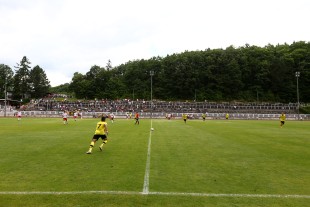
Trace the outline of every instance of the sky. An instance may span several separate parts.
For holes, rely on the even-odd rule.
[[[310,13],[310,0],[305,0],[0,0],[0,63],[10,66],[13,71],[24,55],[30,60],[32,68],[38,65],[44,70],[50,82],[51,87],[70,82],[75,72],[86,74],[93,65],[105,67],[110,59],[113,67],[135,60],[148,59],[159,56],[164,57],[176,53],[201,50],[223,48],[233,46],[237,48],[247,44],[263,47],[269,44],[291,44],[295,41],[310,41],[310,29],[309,25]]]

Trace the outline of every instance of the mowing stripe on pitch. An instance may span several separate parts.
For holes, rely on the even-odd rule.
[[[227,194],[205,193],[192,193],[172,192],[148,192],[147,195],[171,196],[182,196],[203,197],[230,197],[251,198],[281,198],[310,199],[310,195],[285,194]],[[65,192],[33,191],[15,192],[11,192],[7,191],[9,192],[0,192],[0,195],[66,195],[87,194],[100,194],[121,195],[145,195],[147,194],[143,192],[123,191],[70,191]]]
[[[149,192],[149,180],[150,166],[150,162],[151,146],[151,140],[152,130],[150,130],[149,138],[148,142],[148,146],[147,157],[145,173],[144,179],[143,192],[141,193],[145,194],[148,194]],[[151,121],[151,127],[149,128],[152,128],[152,118]]]

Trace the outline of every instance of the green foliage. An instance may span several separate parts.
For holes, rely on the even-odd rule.
[[[154,99],[170,100],[223,101],[230,101],[237,100],[244,101],[289,102],[296,102],[296,81],[295,72],[300,71],[299,87],[300,102],[310,102],[310,42],[299,41],[291,44],[277,45],[269,45],[262,47],[247,45],[237,48],[230,46],[225,49],[207,49],[203,51],[187,51],[177,54],[168,55],[164,57],[155,57],[148,59],[134,60],[112,68],[111,60],[107,63],[106,68],[95,65],[85,74],[75,72],[71,82],[60,87],[49,91],[73,93],[77,99],[117,99],[121,98],[144,99],[149,100],[151,96],[150,71],[154,71],[152,86]],[[40,67],[30,70],[29,61],[25,56],[18,65],[13,78],[8,78],[8,87],[14,90],[15,99],[25,98],[30,94],[34,97],[40,97],[50,88],[48,80],[44,72]],[[0,68],[0,84],[3,89],[4,74],[3,63]]]
[[[20,62],[18,65],[18,62],[16,67],[15,65],[16,71],[15,69],[14,82],[14,92],[13,97],[16,99],[25,99],[29,98],[31,89],[30,82],[30,69],[31,67],[29,66],[31,63],[25,55]]]
[[[47,92],[48,93],[50,86],[49,82],[45,73],[43,69],[38,66],[35,66],[30,72],[31,90],[31,97],[34,98],[40,98],[46,96]]]
[[[0,64],[0,97],[2,100],[5,96],[5,88],[8,91],[12,91],[13,79],[13,75],[14,75],[13,71],[9,66],[2,64]]]
[[[52,86],[49,90],[50,93],[63,94],[61,93],[65,94],[69,94],[70,92],[69,87],[69,83],[64,83],[66,84],[62,84],[58,86],[53,87]]]
[[[50,86],[49,81],[43,69],[39,66],[38,65],[31,69],[30,65],[31,63],[28,58],[25,55],[20,62],[15,68],[16,68],[15,73],[13,79],[13,98],[16,99],[22,99],[23,101],[28,100],[31,98],[38,98],[43,97],[48,93]]]
[[[301,107],[300,109],[300,113],[305,114],[310,114],[310,106],[304,106],[306,107]]]
[[[295,42],[290,45],[268,45],[264,47],[260,47],[247,45],[239,48],[235,48],[231,46],[225,49],[208,49],[204,51],[186,51],[182,53],[169,55],[163,58],[159,57],[154,57],[147,60],[139,60],[131,61],[116,67],[112,68],[110,60],[108,63],[109,70],[96,66],[92,67],[86,75],[80,74],[75,74],[70,85],[71,90],[80,98],[105,98],[114,99],[121,98],[150,99],[150,77],[149,73],[151,70],[155,72],[153,79],[153,98],[167,100],[194,100],[201,101],[205,100],[214,101],[229,101],[233,100],[250,101],[296,102],[296,81],[295,72],[300,71],[301,75],[299,83],[300,99],[303,102],[310,102],[310,86],[310,43],[302,42]]]

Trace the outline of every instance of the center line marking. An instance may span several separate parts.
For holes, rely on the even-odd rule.
[[[149,180],[150,166],[150,162],[151,146],[151,140],[152,130],[150,130],[149,138],[148,143],[148,149],[147,156],[146,167],[145,171],[144,182],[142,194],[148,194],[149,192]],[[151,121],[151,129],[152,127],[152,119]]]

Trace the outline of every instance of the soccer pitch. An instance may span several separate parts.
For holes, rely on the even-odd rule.
[[[83,119],[75,122],[71,118],[68,125],[63,125],[61,118],[23,118],[20,123],[14,118],[0,118],[0,206],[307,206],[310,202],[310,122],[302,121],[287,121],[283,128],[279,127],[279,121],[211,120],[190,120],[185,124],[182,120],[140,119],[140,125],[134,125],[134,120],[118,119],[112,124],[108,119],[109,133],[109,140],[102,153],[98,148],[102,140],[97,142],[91,155],[86,154],[97,123],[100,119]],[[151,132],[150,127],[156,129]]]

